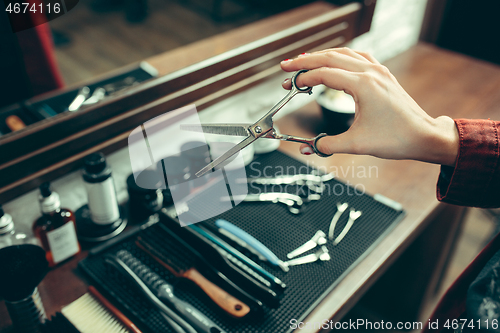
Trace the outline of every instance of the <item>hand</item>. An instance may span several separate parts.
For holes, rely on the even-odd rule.
[[[355,119],[349,130],[336,136],[328,136],[318,141],[318,149],[326,154],[342,153],[370,155],[388,159],[408,159],[453,166],[457,157],[459,144],[459,137],[454,121],[445,115],[434,119],[423,110],[419,106],[398,83],[394,76],[371,55],[346,48],[337,48],[302,55],[294,59],[281,62],[283,71],[292,72],[302,69],[310,70],[298,76],[297,83],[299,87],[323,84],[337,90],[342,90],[353,97],[355,104]],[[302,154],[309,154],[313,151],[303,144],[300,149]],[[291,89],[291,83],[289,78],[282,83],[285,89]]]

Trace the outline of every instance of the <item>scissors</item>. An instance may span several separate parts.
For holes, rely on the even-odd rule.
[[[317,143],[319,139],[328,135],[326,133],[322,133],[313,138],[305,138],[282,134],[278,134],[273,126],[273,116],[287,103],[296,95],[300,93],[312,94],[312,87],[307,87],[299,88],[296,83],[297,77],[302,73],[307,72],[307,70],[299,70],[291,77],[292,87],[288,94],[260,119],[256,122],[252,124],[219,124],[215,123],[211,124],[181,124],[180,128],[183,130],[195,131],[213,134],[218,134],[234,136],[245,136],[246,138],[204,167],[196,173],[197,178],[201,176],[227,160],[234,155],[255,141],[260,138],[265,138],[304,143],[311,147],[318,156],[325,157],[331,156],[331,154],[325,154],[319,151],[317,147]]]

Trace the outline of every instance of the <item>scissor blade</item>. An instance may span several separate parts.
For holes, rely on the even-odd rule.
[[[184,130],[200,132],[214,134],[218,134],[234,136],[249,136],[250,134],[248,127],[252,124],[181,124],[180,126],[181,130]]]
[[[241,150],[249,145],[256,140],[258,139],[252,136],[249,136],[217,158],[206,166],[196,173],[196,176],[199,177],[206,173],[217,166],[218,166],[227,160],[232,156],[237,153]]]

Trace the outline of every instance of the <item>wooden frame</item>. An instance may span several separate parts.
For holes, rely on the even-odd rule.
[[[79,167],[81,159],[88,154],[97,151],[109,153],[125,146],[129,132],[135,127],[153,117],[194,102],[199,110],[257,84],[280,72],[279,61],[305,51],[338,46],[365,31],[371,20],[374,3],[365,6],[355,2],[338,8],[329,5],[331,10],[271,35],[204,60],[187,67],[146,82],[116,98],[78,112],[61,114],[41,124],[5,138],[0,142],[0,155],[2,159],[0,166],[0,202],[4,202],[34,188],[44,181],[49,181]],[[189,47],[184,50],[189,53]]]

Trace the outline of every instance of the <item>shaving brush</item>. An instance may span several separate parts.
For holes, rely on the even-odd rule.
[[[40,325],[45,321],[46,317],[44,309],[38,291],[37,287],[48,271],[48,261],[46,260],[45,251],[39,246],[28,244],[11,246],[0,249],[0,298],[5,299],[7,308],[16,331],[22,333],[26,332],[35,333],[40,332]]]

